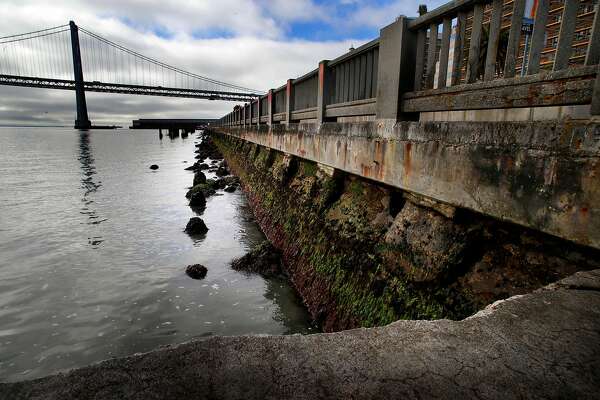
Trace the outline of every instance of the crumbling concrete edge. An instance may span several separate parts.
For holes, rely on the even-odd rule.
[[[123,358],[107,360],[91,366],[36,380],[0,385],[0,399],[95,399],[132,398],[148,399],[167,398],[224,399],[407,398],[467,398],[490,399],[523,398],[598,398],[600,377],[600,270],[580,272],[532,293],[497,302],[465,320],[398,321],[384,327],[312,335],[213,337]]]

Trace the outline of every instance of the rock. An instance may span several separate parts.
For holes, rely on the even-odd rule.
[[[232,193],[236,191],[237,187],[237,185],[230,185],[224,188],[225,193],[226,192]]]
[[[228,186],[232,185],[236,186],[239,185],[239,178],[234,176],[225,176],[227,177],[222,177],[217,179],[215,182],[214,187],[217,189],[223,189],[227,187]]]
[[[393,223],[385,235],[384,241],[388,245],[385,256],[389,261],[396,262],[408,275],[410,279],[419,282],[425,282],[437,279],[451,269],[459,265],[463,258],[467,240],[465,228],[455,223],[450,219],[432,210],[420,207],[408,201],[395,218]]]
[[[208,229],[204,222],[201,218],[197,217],[191,217],[186,226],[185,231],[186,233],[194,235],[199,234],[205,234],[208,230]]]
[[[278,250],[273,247],[270,242],[264,240],[264,242],[255,247],[252,251],[243,256],[232,261],[231,265],[234,270],[258,273],[265,277],[271,277],[284,274],[284,270],[282,265],[281,254]]]
[[[194,176],[193,185],[196,186],[196,185],[206,183],[206,177],[204,173],[199,170],[197,170]]]
[[[230,174],[228,169],[226,168],[227,167],[221,166],[215,171],[216,175],[220,177],[229,175]]]
[[[208,164],[204,163],[200,163],[202,164],[199,164],[197,168],[200,170],[206,170],[210,168]]]
[[[204,208],[206,205],[206,199],[202,191],[198,191],[193,193],[190,195],[189,207],[199,208]]]
[[[153,164],[149,167],[151,170],[155,170],[159,169],[159,166],[155,164]]]
[[[185,168],[185,170],[191,170],[193,171],[198,169],[198,167],[197,163],[194,163],[194,164],[190,166]]]
[[[186,270],[186,274],[193,279],[203,279],[206,277],[207,273],[207,268],[204,266],[200,264],[193,264],[195,265],[191,265],[187,266]]]
[[[192,195],[197,192],[201,192],[206,198],[216,193],[217,186],[216,181],[212,179],[207,179],[205,183],[199,184],[192,187],[186,194],[186,198],[191,198]]]

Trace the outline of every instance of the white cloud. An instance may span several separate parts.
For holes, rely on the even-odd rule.
[[[315,4],[313,0],[108,0],[97,1],[69,0],[55,1],[51,3],[39,0],[1,0],[0,15],[6,16],[0,29],[0,36],[25,32],[66,23],[72,19],[81,26],[124,46],[161,61],[201,75],[247,87],[265,90],[285,84],[286,79],[296,77],[316,68],[319,60],[332,59],[346,51],[352,42],[356,47],[361,41],[342,34],[345,39],[323,42],[292,39],[285,37],[289,25],[295,21],[322,21],[324,29],[351,32],[353,28],[370,27],[379,28],[394,20],[398,14],[415,15],[419,0],[394,1],[384,6],[378,7],[355,1],[356,11],[343,18],[336,14],[335,3]],[[219,117],[231,109],[232,103],[153,97],[140,97],[88,93],[88,109],[92,120],[104,123],[115,122],[127,125],[132,118],[162,115],[166,117]],[[74,96],[72,92],[0,87],[0,121],[27,119],[34,115],[36,119],[61,120],[70,125],[74,117]],[[170,34],[165,37],[156,34],[166,30]],[[338,0],[338,4],[355,2],[352,0]]]

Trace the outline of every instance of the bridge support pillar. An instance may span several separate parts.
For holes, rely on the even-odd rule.
[[[79,43],[78,28],[74,22],[70,20],[70,27],[72,50],[76,98],[77,115],[74,128],[84,130],[91,128],[91,123],[88,117],[86,100],[85,95],[84,82],[82,68],[81,56]]]

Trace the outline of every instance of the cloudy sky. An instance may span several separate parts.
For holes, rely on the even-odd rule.
[[[207,0],[97,0],[93,1],[71,0],[0,0],[0,13],[3,17],[0,27],[0,37],[65,24],[70,20],[108,39],[151,57],[201,75],[247,87],[265,90],[282,85],[287,79],[296,77],[315,68],[319,60],[333,58],[347,51],[350,45],[357,46],[378,36],[380,28],[393,21],[399,15],[416,16],[419,0],[414,0]],[[235,103],[200,100],[112,94],[87,93],[88,109],[91,121],[98,124],[115,123],[126,125],[134,118],[187,118],[218,117],[229,111]],[[0,86],[0,124],[72,124],[74,117],[74,93],[69,91],[21,88]],[[427,2],[430,9],[444,2],[436,0]]]

